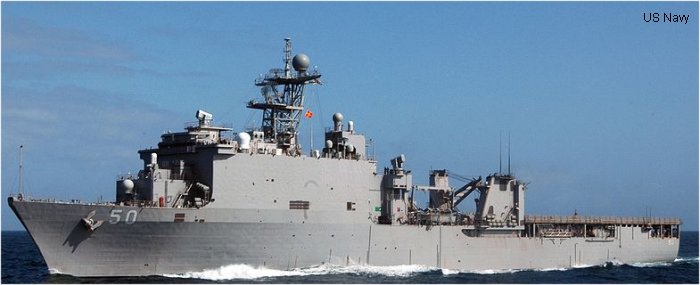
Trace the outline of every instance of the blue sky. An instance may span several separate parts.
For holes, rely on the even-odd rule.
[[[114,200],[115,175],[140,169],[137,149],[156,145],[162,132],[181,130],[200,108],[214,114],[214,119],[240,130],[260,122],[260,114],[243,106],[247,101],[260,96],[252,81],[270,68],[282,66],[283,37],[292,37],[294,52],[305,52],[322,73],[324,85],[308,89],[307,105],[314,113],[315,142],[321,142],[323,127],[330,127],[332,113],[339,111],[356,124],[356,129],[375,141],[375,151],[382,168],[397,154],[406,154],[406,167],[413,170],[415,183],[426,184],[428,170],[445,168],[466,176],[485,176],[498,170],[499,136],[511,133],[512,173],[528,183],[526,211],[531,214],[572,214],[575,208],[582,215],[658,216],[683,218],[685,229],[698,229],[698,6],[696,2],[631,3],[579,2],[502,3],[466,2],[431,3],[357,2],[323,3],[183,2],[78,2],[60,3],[2,2],[2,197],[6,197],[18,188],[18,145],[25,145],[25,192],[36,197],[55,197],[61,199]],[[644,22],[644,13],[690,14],[689,24]],[[22,228],[3,201],[2,230]],[[303,122],[301,138],[308,149],[308,122]]]

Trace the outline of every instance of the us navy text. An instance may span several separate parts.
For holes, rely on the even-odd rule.
[[[688,21],[690,17],[690,15],[685,15],[669,13],[663,13],[663,16],[659,13],[644,13],[643,17],[645,22],[658,22],[662,21],[665,22],[678,23],[682,23],[687,24]]]

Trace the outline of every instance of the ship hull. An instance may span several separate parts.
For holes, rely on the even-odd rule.
[[[369,220],[365,223],[316,219],[299,220],[289,216],[285,211],[259,210],[153,208],[23,201],[10,198],[9,203],[37,245],[51,271],[76,276],[143,276],[197,272],[233,264],[244,264],[284,270],[313,266],[328,263],[341,265],[364,264],[380,266],[414,264],[466,271],[479,270],[561,268],[601,264],[609,261],[625,263],[668,261],[676,258],[679,247],[679,238],[664,238],[652,237],[640,227],[620,225],[614,238],[596,239],[578,237],[562,238],[519,237],[515,235],[501,235],[470,237],[463,233],[464,226],[377,225]],[[93,219],[105,221],[102,225],[90,232],[81,220],[94,210]],[[303,216],[324,215],[304,211]]]

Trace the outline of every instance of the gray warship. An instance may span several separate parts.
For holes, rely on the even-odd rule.
[[[51,272],[79,276],[143,276],[199,272],[234,264],[285,270],[328,264],[343,266],[361,264],[377,266],[419,265],[464,271],[483,270],[564,268],[615,262],[625,263],[673,261],[679,250],[681,221],[676,218],[640,217],[548,216],[525,215],[526,184],[511,175],[498,172],[482,177],[467,179],[446,169],[429,171],[429,185],[417,185],[412,182],[413,173],[406,168],[406,155],[400,154],[390,160],[390,167],[378,170],[376,160],[368,151],[368,142],[352,121],[345,122],[340,112],[332,115],[333,127],[326,130],[324,148],[303,151],[299,142],[298,132],[301,119],[310,113],[304,109],[304,86],[320,83],[320,72],[309,69],[310,58],[303,54],[292,55],[291,41],[285,38],[284,67],[272,69],[254,82],[262,89],[263,100],[250,100],[246,107],[262,111],[262,127],[234,133],[232,129],[214,122],[212,114],[198,109],[195,122],[186,124],[185,132],[163,133],[157,147],[137,151],[144,165],[137,175],[118,175],[116,182],[116,201],[107,203],[65,202],[11,195],[8,203],[38,247]],[[457,207],[469,198],[474,198],[474,213],[463,213]],[[420,203],[414,197],[421,190],[428,203]],[[451,180],[462,181],[454,187]]]

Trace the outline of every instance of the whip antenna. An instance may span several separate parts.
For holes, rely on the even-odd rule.
[[[24,190],[23,187],[23,156],[22,158],[23,145],[20,145],[19,148],[19,194],[23,195]]]
[[[512,175],[511,174],[511,146],[510,131],[508,134],[508,176]]]
[[[502,172],[502,132],[499,132],[499,172],[499,176]]]

